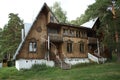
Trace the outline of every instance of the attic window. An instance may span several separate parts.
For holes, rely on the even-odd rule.
[[[35,42],[30,42],[29,45],[29,52],[36,52],[37,48],[37,43]]]
[[[50,22],[54,22],[54,16],[52,15],[50,15]]]

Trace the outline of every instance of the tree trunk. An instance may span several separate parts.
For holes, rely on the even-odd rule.
[[[118,60],[116,61],[120,63],[120,52],[118,50],[117,56]]]

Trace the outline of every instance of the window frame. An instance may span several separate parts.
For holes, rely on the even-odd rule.
[[[72,53],[73,51],[73,42],[72,41],[68,41],[67,44],[67,51],[68,53]]]
[[[81,41],[80,43],[79,41],[79,51],[82,53],[86,52],[85,51],[85,43]]]
[[[33,39],[29,41],[28,51],[31,53],[36,53],[37,51],[37,41],[34,39]]]
[[[54,16],[52,15],[50,15],[50,22],[54,22]]]

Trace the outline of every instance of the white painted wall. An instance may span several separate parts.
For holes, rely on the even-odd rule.
[[[84,63],[89,63],[89,59],[87,58],[68,58],[63,60],[68,64],[75,65],[75,64]]]
[[[0,63],[0,68],[2,68],[2,63]]]
[[[52,61],[48,61],[43,59],[38,60],[40,59],[20,59],[15,61],[15,66],[18,70],[23,69],[29,69],[33,66],[31,65],[38,64],[46,64],[48,66],[52,67],[56,64]]]

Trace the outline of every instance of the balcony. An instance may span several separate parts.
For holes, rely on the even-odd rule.
[[[62,35],[58,34],[49,33],[48,35],[50,36],[50,41],[57,42],[63,42],[63,38]]]
[[[97,44],[97,38],[92,37],[88,37],[88,44]]]

